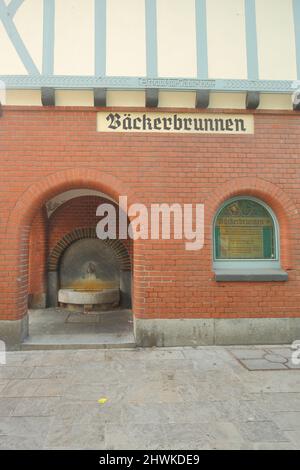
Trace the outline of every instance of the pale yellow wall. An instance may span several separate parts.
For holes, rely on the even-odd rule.
[[[145,91],[107,91],[107,106],[118,106],[123,107],[121,106],[145,107]]]
[[[208,46],[208,55],[209,77],[214,78],[238,78],[247,79],[247,74],[246,38],[245,33],[245,21],[244,0],[228,0],[224,1],[216,0],[206,0],[207,4],[207,24]]]
[[[32,106],[41,106],[41,92],[38,90],[7,90],[6,93],[6,105]]]
[[[259,109],[270,109],[287,110],[291,110],[293,109],[291,96],[288,94],[261,94],[260,97],[260,104]]]
[[[25,0],[14,16],[14,22],[23,41],[39,71],[41,72],[42,68],[43,35],[43,0]]]
[[[196,77],[197,71],[195,0],[157,0],[158,62],[158,74],[163,77]],[[247,78],[244,0],[206,0],[207,8],[208,52],[209,76],[213,78]],[[94,0],[55,0],[55,44],[54,73],[60,75],[94,75]],[[293,11],[293,0],[256,0],[259,70],[261,79],[296,79],[296,62]],[[146,75],[145,14],[145,0],[107,0],[107,75],[142,76]],[[25,0],[17,12],[14,21],[23,40],[39,70],[42,69],[43,29],[43,0]],[[27,71],[20,60],[0,21],[0,75],[27,75]],[[142,91],[108,91],[108,106],[145,106],[145,93]],[[159,107],[193,107],[195,102],[195,92],[160,91],[159,96]],[[70,105],[89,106],[94,105],[92,91],[68,91],[62,90],[56,92],[57,105]],[[211,93],[210,107],[221,108],[245,108],[245,93]],[[261,109],[291,109],[290,96],[264,94],[261,98]],[[39,92],[31,91],[18,92],[11,90],[10,95],[11,104],[40,104]]]
[[[93,106],[94,104],[93,91],[87,90],[56,90],[55,93],[56,106]]]
[[[139,107],[141,108],[145,106],[145,91],[109,91],[107,94],[107,106],[122,107]],[[57,106],[93,106],[93,92],[86,90],[56,90],[55,94]],[[178,108],[195,108],[195,92],[175,92],[161,91],[159,94],[159,107]],[[246,93],[211,93],[209,109],[245,109]],[[41,94],[39,90],[6,90],[6,105],[35,106],[41,106]],[[292,110],[292,100],[290,94],[261,94],[259,109],[282,110]]]
[[[260,79],[296,79],[297,75],[296,70],[295,41],[294,36],[293,9],[292,0],[256,0],[257,31],[258,43],[259,73]]]
[[[21,75],[27,74],[27,72],[7,35],[5,29],[0,21],[0,52],[1,56],[0,61],[0,75],[5,75],[7,74],[16,75],[20,74]]]
[[[195,0],[157,0],[157,15],[158,49],[158,74],[162,77],[195,77],[197,73],[196,52],[195,6]]]
[[[194,92],[179,92],[159,91],[159,107],[172,107],[193,108],[195,107],[196,93]]]
[[[144,0],[109,0],[107,3],[107,50],[106,48],[107,59],[106,63],[108,75],[137,76],[142,76],[146,75],[146,57],[145,34],[145,7]]]
[[[94,0],[55,0],[56,19],[55,24],[55,57],[54,64],[55,74],[62,75],[94,75]]]
[[[246,100],[246,93],[211,93],[210,96],[210,101],[209,108],[214,108],[235,109],[243,109],[245,108]]]

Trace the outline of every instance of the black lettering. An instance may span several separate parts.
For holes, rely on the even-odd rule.
[[[132,130],[132,122],[131,115],[129,114],[125,114],[123,120],[123,129],[126,130]]]
[[[176,113],[174,116],[174,130],[180,131],[181,129],[182,131],[182,120],[180,117],[179,119]]]
[[[244,119],[235,119],[236,131],[239,132],[241,131],[246,132],[246,128],[245,126]]]
[[[194,126],[196,131],[204,131],[203,122],[204,121],[200,118],[201,119],[196,119],[195,117],[194,122]]]
[[[185,118],[183,119],[184,125],[184,130],[190,131],[191,129],[192,131],[192,119],[190,118]]]
[[[163,117],[162,119],[163,125],[163,130],[167,130],[168,131],[172,130],[172,118],[167,118]],[[169,125],[167,124],[168,122],[169,124]]]
[[[108,127],[110,129],[116,130],[117,129],[121,126],[121,120],[120,122],[121,116],[117,113],[111,113],[105,118],[107,119],[105,120],[109,122]]]
[[[154,129],[157,130],[161,130],[161,118],[155,118],[154,121]]]
[[[213,132],[215,131],[214,126],[213,119],[204,119],[205,127],[205,131],[209,132]]]
[[[153,130],[151,120],[150,118],[147,118],[146,114],[143,114],[143,119],[142,117],[143,121],[142,120],[143,124],[143,130],[147,131],[148,130]]]
[[[134,119],[133,122],[133,129],[138,130],[142,129],[141,128],[141,126],[137,124],[140,123],[140,124],[142,123],[142,119],[139,117],[138,117]]]
[[[219,118],[221,119],[215,119],[215,130],[218,131],[225,131],[224,121],[223,118]]]
[[[232,119],[226,119],[226,131],[231,131],[235,130],[233,128],[234,124]]]

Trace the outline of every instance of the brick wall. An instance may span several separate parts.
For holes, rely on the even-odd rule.
[[[292,112],[255,111],[255,134],[244,136],[235,135],[139,134],[102,134],[96,132],[96,111],[91,108],[50,109],[6,107],[0,122],[1,148],[0,201],[0,218],[1,222],[0,297],[1,318],[20,318],[26,310],[26,299],[28,280],[28,239],[32,217],[46,200],[63,191],[75,188],[87,188],[96,189],[114,197],[127,194],[130,202],[155,203],[205,203],[205,248],[199,251],[186,252],[183,241],[134,241],[134,314],[140,317],[160,318],[187,317],[300,316],[300,225],[299,221],[300,197],[299,177],[300,171],[300,115]],[[225,199],[239,194],[256,196],[264,200],[274,211],[280,222],[282,266],[289,271],[289,281],[282,283],[216,283],[212,269],[212,223],[215,212]]]
[[[104,198],[96,196],[82,196],[68,201],[61,206],[53,213],[49,219],[49,227],[48,231],[49,235],[49,253],[63,237],[77,228],[82,228],[91,227],[96,228],[97,223],[100,221],[101,217],[96,216],[97,207],[101,204],[113,203],[112,202]],[[130,253],[132,244],[130,239],[122,241]],[[116,209],[116,224],[118,229],[118,205],[113,204]]]
[[[46,263],[48,248],[48,222],[45,207],[43,207],[38,212],[34,218],[32,224],[29,240],[29,284],[28,288],[29,298],[29,305],[41,305],[43,302],[43,297],[46,292]]]

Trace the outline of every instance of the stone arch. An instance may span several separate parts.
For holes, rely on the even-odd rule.
[[[20,320],[26,317],[27,311],[28,281],[28,258],[29,236],[32,219],[39,208],[48,200],[58,194],[70,189],[96,189],[108,195],[117,202],[119,195],[127,195],[129,205],[134,201],[134,193],[120,180],[116,177],[93,168],[81,167],[56,172],[49,175],[28,187],[20,196],[11,212],[7,223],[5,237],[7,241],[7,248],[2,258],[3,266],[9,266],[9,279],[5,283],[5,287],[6,295],[0,299],[0,305],[6,312],[7,318],[11,320]],[[22,327],[21,337],[26,336],[27,329],[25,323]]]
[[[206,203],[206,239],[211,242],[213,235],[212,230],[215,214],[225,201],[237,196],[251,196],[259,199],[266,203],[274,212],[277,218],[280,229],[280,235],[281,261],[285,269],[291,269],[294,256],[295,243],[293,239],[294,235],[295,227],[300,228],[300,220],[298,211],[296,206],[287,194],[278,186],[266,180],[255,177],[242,177],[231,179],[220,185],[211,195]],[[210,249],[212,250],[212,243],[210,243]]]
[[[91,227],[85,227],[76,229],[62,237],[62,238],[56,245],[52,250],[48,258],[48,271],[57,271],[60,259],[65,250],[73,243],[78,240],[89,238],[95,239],[97,237],[95,228]],[[121,240],[115,239],[105,239],[107,240],[102,240],[103,244],[110,247],[115,257],[119,264],[121,271],[131,271],[131,262],[129,254],[127,249]]]

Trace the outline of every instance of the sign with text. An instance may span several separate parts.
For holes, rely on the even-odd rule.
[[[118,112],[112,111],[110,112],[99,112],[97,118],[97,130],[100,132],[110,132],[114,133],[121,132],[152,132],[174,133],[219,134],[254,134],[254,122],[253,115],[244,115],[196,113],[175,113],[153,112]]]

